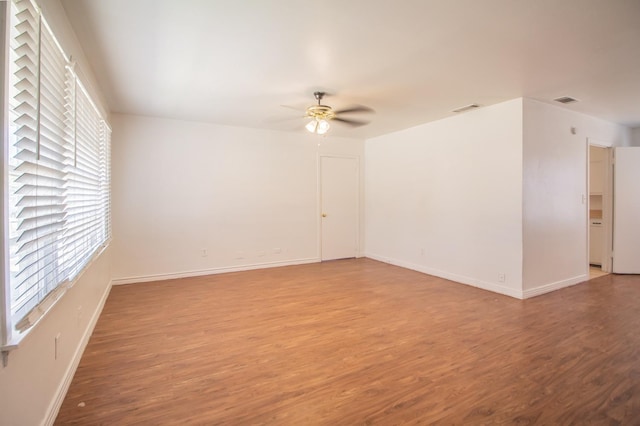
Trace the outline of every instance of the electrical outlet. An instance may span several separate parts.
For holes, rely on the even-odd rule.
[[[201,250],[201,256],[203,257],[207,257],[208,253],[207,254],[207,250],[208,249],[204,248],[202,249]]]
[[[280,254],[282,253],[282,249],[280,248],[274,248],[273,251],[274,254]]]
[[[60,341],[61,334],[59,333],[55,336],[54,343],[54,360],[57,360],[58,358],[59,349]]]
[[[506,280],[506,274],[504,273],[499,273],[498,277],[498,281],[501,282],[505,282]]]
[[[420,252],[421,256],[424,256],[425,254],[425,250],[423,247]]]

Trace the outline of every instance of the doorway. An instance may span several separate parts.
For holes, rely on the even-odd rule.
[[[359,168],[358,159],[354,157],[343,157],[321,156],[320,160],[321,210],[321,256],[322,261],[357,257],[359,244]]]
[[[611,163],[610,159],[611,149],[590,141],[588,145],[588,239],[588,254],[589,280],[611,273],[611,261],[612,209],[612,199],[611,194],[612,182]]]

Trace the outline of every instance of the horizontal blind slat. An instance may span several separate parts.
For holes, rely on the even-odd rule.
[[[25,207],[21,209],[17,216],[21,219],[26,219],[36,217],[39,213],[43,211],[47,211],[51,213],[64,213],[66,210],[64,205],[56,204],[48,205],[42,204],[37,205],[39,206],[29,207]]]
[[[39,246],[55,242],[56,244],[60,243],[56,240],[61,237],[63,230],[58,230],[60,231],[53,232],[49,234],[43,235],[33,239],[25,242],[19,245],[16,244],[15,250],[17,254],[23,255],[31,251],[36,250]]]

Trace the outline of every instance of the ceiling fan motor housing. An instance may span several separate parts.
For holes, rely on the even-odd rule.
[[[308,117],[313,118],[317,120],[329,120],[334,118],[335,114],[331,107],[324,105],[316,105],[308,107],[306,113]]]
[[[330,106],[322,105],[321,106],[321,102],[326,93],[321,91],[317,91],[313,93],[315,98],[319,104],[311,106],[307,108],[306,113],[307,117],[313,118],[318,121],[323,120],[327,121],[333,119],[336,115]]]

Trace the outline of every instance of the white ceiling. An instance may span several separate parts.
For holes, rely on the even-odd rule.
[[[582,101],[565,107],[632,127],[640,126],[640,0],[325,0],[318,2],[292,0],[61,0],[113,112],[194,120],[248,127],[303,131],[304,121],[298,112],[282,105],[303,108],[314,102],[312,92],[320,88],[334,95],[322,102],[338,108],[354,104],[368,105],[376,110],[367,126],[351,128],[336,123],[329,134],[368,138],[449,116],[454,108],[475,102],[484,106],[523,96],[553,103],[552,98],[569,95]]]

